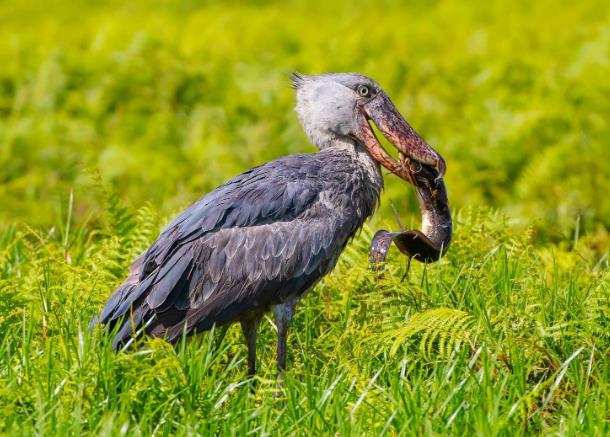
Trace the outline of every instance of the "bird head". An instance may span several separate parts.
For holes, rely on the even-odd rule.
[[[356,143],[363,146],[376,161],[393,173],[406,180],[411,181],[410,171],[407,164],[413,162],[434,167],[442,176],[445,171],[445,163],[442,157],[420,137],[401,115],[387,95],[375,81],[363,75],[354,73],[337,73],[318,75],[304,75],[295,72],[292,77],[297,96],[296,111],[300,121],[311,140],[320,150],[340,142]],[[374,123],[391,144],[399,150],[400,161],[393,159],[381,145],[369,123]]]

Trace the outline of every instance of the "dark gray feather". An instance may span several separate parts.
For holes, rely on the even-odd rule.
[[[264,309],[294,293],[302,294],[333,268],[339,255],[348,241],[374,211],[381,186],[370,186],[370,180],[354,157],[341,151],[328,150],[316,154],[288,156],[253,169],[231,180],[193,204],[171,222],[154,243],[133,265],[129,278],[114,293],[103,310],[100,320],[104,325],[124,316],[116,344],[124,342],[137,326],[154,316],[147,332],[172,339],[182,334],[208,329],[214,324],[228,323],[237,320],[249,311]]]

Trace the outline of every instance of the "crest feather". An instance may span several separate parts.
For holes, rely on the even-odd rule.
[[[290,78],[292,82],[291,87],[296,90],[300,88],[304,83],[306,81],[306,77],[300,73],[295,71],[290,76]]]

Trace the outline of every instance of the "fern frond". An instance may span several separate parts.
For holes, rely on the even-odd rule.
[[[430,360],[437,358],[445,359],[449,357],[454,350],[459,350],[463,343],[471,343],[476,334],[473,316],[463,311],[450,308],[435,308],[412,315],[403,326],[387,331],[384,335],[393,342],[389,353],[394,354],[406,343],[416,344],[419,351],[423,357]]]
[[[110,220],[114,235],[117,235],[122,241],[127,242],[131,238],[133,229],[136,225],[136,221],[132,212],[127,207],[122,206],[120,198],[118,194],[115,190],[107,190],[105,198],[105,208]]]
[[[159,232],[159,217],[149,202],[148,202],[138,209],[134,215],[135,228],[131,240],[134,257],[138,255],[143,251],[151,244]]]

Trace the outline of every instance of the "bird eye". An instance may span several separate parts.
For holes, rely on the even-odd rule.
[[[366,85],[359,85],[357,89],[357,93],[362,97],[368,97],[371,95],[371,91],[369,87]]]

